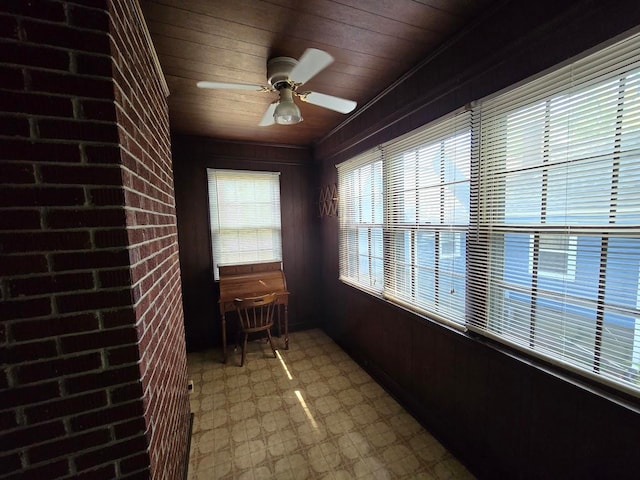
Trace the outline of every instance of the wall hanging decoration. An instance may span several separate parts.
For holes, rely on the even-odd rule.
[[[338,216],[338,201],[337,184],[330,184],[320,188],[319,209],[321,218],[329,216]]]

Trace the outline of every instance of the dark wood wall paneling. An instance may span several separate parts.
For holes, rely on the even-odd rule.
[[[209,348],[221,344],[217,303],[218,288],[213,279],[213,264],[210,242],[206,168],[280,171],[283,256],[284,270],[291,295],[289,305],[289,329],[307,328],[316,324],[320,299],[318,295],[318,278],[320,244],[318,234],[317,196],[315,192],[316,173],[309,148],[224,142],[194,136],[177,136],[172,139],[176,202],[187,347],[191,351]]]
[[[430,429],[480,478],[629,478],[635,470],[640,426],[640,404],[634,399],[617,397],[603,388],[573,379],[560,371],[470,335],[455,332],[338,282],[337,218],[325,218],[321,221],[322,255],[323,328],[370,371]],[[395,137],[478,99],[511,85],[640,25],[640,1],[573,2],[544,0],[537,2],[504,2],[467,33],[459,37],[378,102],[316,146],[314,153],[320,168],[320,185],[337,182],[335,164],[379,143]]]

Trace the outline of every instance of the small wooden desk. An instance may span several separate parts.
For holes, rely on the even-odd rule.
[[[285,349],[288,349],[288,299],[289,293],[287,289],[285,276],[281,266],[281,262],[268,262],[249,264],[219,266],[220,288],[219,306],[221,317],[221,325],[223,349],[223,363],[227,361],[226,321],[225,312],[235,311],[234,299],[252,297],[273,293],[279,294],[277,300],[278,308],[278,335],[280,335],[280,305],[284,305],[284,333]]]

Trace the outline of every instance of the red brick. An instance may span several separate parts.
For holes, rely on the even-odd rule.
[[[0,433],[0,444],[5,445],[10,445],[12,449],[19,448],[31,444],[36,437],[40,441],[44,441],[65,436],[65,428],[62,421],[56,421],[50,422],[33,426]]]
[[[128,232],[123,229],[110,229],[106,230],[99,230],[95,231],[94,236],[95,245],[99,248],[120,247],[125,247],[129,245],[129,241]]]
[[[30,86],[30,92],[67,95],[77,97],[82,97],[98,99],[113,99],[113,84],[111,79],[91,77],[63,72],[58,72],[39,70],[29,70]]]
[[[111,56],[102,56],[78,53],[76,56],[76,69],[78,74],[86,74],[94,76],[101,76],[111,78],[113,66]]]
[[[97,332],[68,336],[60,339],[61,346],[64,353],[72,353],[81,351],[85,351],[103,348],[131,344],[135,344],[137,339],[136,331],[133,327],[108,330],[102,330]]]
[[[19,452],[9,454],[0,454],[0,462],[1,470],[3,474],[7,474],[10,472],[21,472],[16,474],[16,476],[8,477],[12,479],[21,478],[23,477],[18,477],[23,469],[22,468],[22,464]],[[3,449],[3,451],[7,449]]]
[[[79,393],[92,390],[96,390],[137,380],[140,373],[137,365],[111,369],[103,371],[64,379],[64,384],[67,392],[71,394]]]
[[[0,430],[9,430],[14,428],[18,426],[17,417],[16,419],[17,412],[11,410],[7,410],[0,413]]]
[[[69,23],[74,26],[80,27],[84,29],[92,29],[102,31],[109,31],[109,17],[106,11],[85,8],[75,5],[69,7]]]
[[[22,22],[28,42],[75,49],[87,52],[106,53],[110,51],[110,46],[109,39],[106,33],[98,33],[75,29],[67,26],[50,24],[32,21]]]
[[[105,10],[105,11],[109,9],[110,4],[110,0],[75,0],[72,2],[68,1],[67,3],[72,3],[79,4],[83,6]]]
[[[120,471],[124,474],[126,474],[149,467],[150,463],[149,457],[148,453],[144,452],[132,457],[125,459],[120,462]]]
[[[129,252],[125,249],[120,250],[98,251],[91,251],[79,253],[61,253],[52,255],[53,266],[57,271],[82,269],[107,268],[129,265]]]
[[[154,476],[150,473],[149,469],[146,469],[141,471],[130,474],[125,474],[120,477],[120,480],[148,480],[148,479],[153,477]]]
[[[132,282],[131,277],[131,272],[129,268],[124,268],[120,269],[103,270],[98,273],[99,279],[99,285],[105,288],[123,286],[130,286]]]
[[[34,467],[29,467],[20,470],[19,474],[8,478],[11,480],[34,480],[55,479],[65,477],[69,474],[69,465],[67,460],[65,459],[43,465]]]
[[[62,335],[97,330],[99,327],[99,322],[94,313],[77,315],[36,320],[27,320],[20,322],[15,322],[10,325],[12,338],[16,341],[26,341],[41,338],[56,337]]]
[[[82,290],[90,289],[94,288],[92,273],[87,272],[85,273],[71,273],[40,276],[18,279],[8,281],[9,289],[11,296],[27,296],[40,294]]]
[[[31,165],[19,163],[4,163],[0,165],[0,184],[33,184],[35,181],[33,166]],[[3,97],[9,97],[12,95],[7,95],[3,96],[0,96],[0,103]]]
[[[139,335],[140,339],[138,343],[140,350],[141,357],[143,357],[144,352],[146,352],[149,345],[153,339],[155,333],[152,329],[148,328],[144,332]]]
[[[22,16],[33,18],[37,18],[54,22],[63,22],[65,18],[64,10],[62,5],[43,0],[30,0],[27,2],[13,0],[15,1],[9,1],[2,7],[5,11]]]
[[[113,310],[102,312],[103,324],[105,328],[111,328],[128,325],[135,325],[137,320],[136,314],[132,307],[128,307],[123,309]]]
[[[48,265],[46,257],[43,255],[0,255],[0,275],[10,275],[36,273],[42,273],[48,271]]]
[[[109,350],[107,357],[108,363],[111,366],[115,366],[129,363],[133,363],[137,362],[140,358],[140,353],[137,345],[132,345],[123,347]]]
[[[59,398],[59,386],[57,381],[53,381],[47,383],[35,385],[13,387],[9,389],[0,390],[0,404],[4,408],[12,408]]]
[[[3,147],[0,151],[0,159],[13,160],[25,160],[31,162],[80,162],[80,151],[79,146],[75,143],[56,143],[34,142],[26,140],[7,139],[3,141]]]
[[[3,230],[36,230],[40,228],[40,212],[37,210],[23,210],[7,210],[1,213],[3,226],[2,224]]]
[[[3,320],[8,320],[43,316],[51,314],[51,300],[48,298],[38,298],[34,299],[10,301],[6,300],[0,303],[0,317]]]
[[[17,22],[15,17],[9,16],[4,16],[0,15],[0,37],[4,39],[18,39],[18,27]],[[0,55],[0,62],[4,61]]]
[[[125,226],[125,214],[123,208],[114,209],[104,208],[100,209],[90,208],[84,208],[82,209],[49,209],[47,216],[47,223],[48,227],[56,229],[65,228],[104,227]]]
[[[79,412],[97,409],[107,405],[107,396],[106,391],[98,391],[88,394],[62,398],[56,401],[51,401],[47,403],[25,408],[24,412],[28,423],[33,424],[51,419],[55,419],[68,416]]]
[[[118,142],[119,136],[115,123],[103,123],[86,121],[45,119],[38,119],[38,126],[39,135],[41,139],[60,139],[114,143]]]
[[[40,67],[45,68],[66,71],[69,66],[69,54],[65,51],[58,49],[50,48],[46,45],[41,45],[35,46],[12,42],[0,42],[0,62],[24,66]]]
[[[122,188],[92,188],[90,194],[92,203],[97,206],[108,206],[110,205],[125,206],[123,205],[132,206],[125,202],[125,190]]]
[[[142,417],[136,419],[115,425],[113,426],[116,439],[123,439],[131,437],[137,435],[144,434],[146,430],[146,426],[145,419]]]
[[[87,249],[91,247],[89,233],[80,231],[64,232],[40,231],[27,233],[22,232],[7,234],[0,234],[0,245],[4,252],[21,253],[44,251],[57,251]]]
[[[48,340],[46,341],[40,341],[25,343],[13,344],[6,347],[6,352],[10,364],[14,364],[26,362],[31,362],[48,358],[52,358],[57,356],[57,348],[54,340]]]
[[[94,164],[122,164],[121,153],[121,148],[119,145],[107,146],[99,146],[87,145],[85,148],[85,154],[88,162]]]
[[[128,402],[135,400],[141,400],[143,397],[142,383],[138,380],[137,382],[113,388],[110,393],[110,399],[112,404],[116,404]]]
[[[3,389],[7,389],[9,386],[8,376],[8,372],[6,369],[2,371],[0,371],[0,390]],[[3,342],[6,342],[6,335],[3,331],[4,338]],[[1,328],[5,329],[4,328],[4,324],[0,324],[3,325]]]
[[[104,466],[74,475],[74,480],[110,480],[122,477],[116,475],[115,464],[112,463]]]
[[[59,312],[64,313],[76,312],[106,308],[114,308],[131,304],[131,293],[129,289],[123,289],[119,290],[103,290],[95,292],[89,292],[77,294],[61,295],[55,297],[55,301]]]
[[[30,128],[28,119],[24,117],[8,116],[0,116],[0,131],[4,135],[9,136],[30,138]],[[0,76],[2,72],[0,68]]]
[[[98,369],[102,367],[101,357],[99,353],[93,353],[74,357],[61,358],[40,362],[20,365],[15,368],[17,379],[20,384],[26,384],[35,382],[49,378],[58,378],[62,376],[82,373]]]
[[[72,435],[55,441],[29,448],[27,451],[28,458],[30,463],[37,463],[66,456],[72,453],[85,450],[100,445],[107,444],[111,440],[109,430],[106,428],[76,435]]]
[[[71,418],[70,423],[72,429],[76,432],[83,431],[101,426],[106,426],[122,422],[131,419],[141,417],[143,414],[141,402],[135,401],[128,403],[110,407],[105,409],[99,410],[84,414]]]
[[[5,66],[0,66],[0,76],[2,79],[2,87],[6,89],[19,90],[24,90],[24,79],[23,74],[21,70],[15,67]]]
[[[84,191],[80,188],[57,188],[37,186],[21,186],[17,187],[5,187],[0,193],[0,206],[9,206],[13,207],[24,206],[49,206],[80,205],[84,204]]]
[[[82,118],[88,120],[93,120],[113,122],[117,121],[115,108],[112,101],[85,100],[81,101]]]
[[[104,186],[111,185],[122,185],[122,180],[120,168],[112,166],[76,166],[41,166],[42,182],[47,183],[61,184],[98,185]]]
[[[138,436],[103,448],[87,453],[79,455],[75,460],[77,468],[80,472],[105,463],[140,452],[145,451],[147,447],[145,436]]]
[[[50,116],[72,118],[74,114],[71,99],[67,97],[62,97],[28,93],[13,92],[9,95],[4,95],[0,96],[0,111],[36,115],[45,115]]]

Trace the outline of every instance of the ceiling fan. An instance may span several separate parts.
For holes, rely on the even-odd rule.
[[[354,110],[358,103],[354,101],[311,91],[299,92],[298,88],[324,69],[334,61],[331,55],[321,50],[310,48],[305,51],[299,60],[289,57],[276,57],[269,60],[267,64],[267,76],[268,86],[248,84],[202,81],[197,82],[197,87],[213,89],[227,89],[270,92],[279,92],[279,99],[273,102],[265,112],[259,125],[264,126],[276,124],[289,125],[298,123],[303,120],[299,107],[295,104],[293,97],[295,96],[308,103],[345,114]]]

